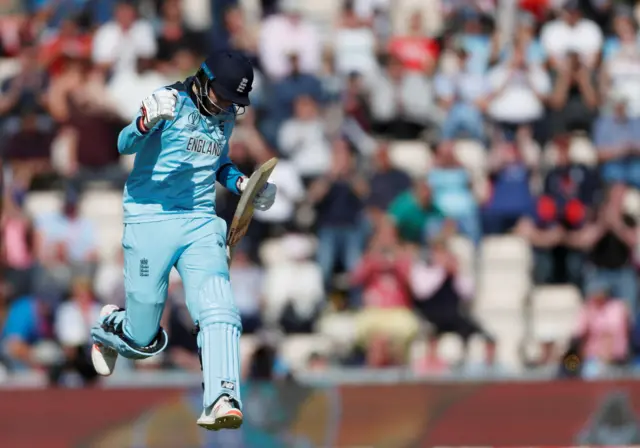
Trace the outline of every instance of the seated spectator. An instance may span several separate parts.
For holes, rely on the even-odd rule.
[[[435,93],[441,107],[446,114],[441,131],[441,138],[445,140],[451,140],[464,137],[484,141],[485,137],[485,125],[482,110],[484,97],[486,89],[484,74],[471,71],[469,61],[469,57],[459,41],[454,43],[455,64],[453,70],[449,71],[441,69],[437,74],[434,81]]]
[[[534,208],[534,200],[530,187],[532,172],[532,167],[528,166],[524,159],[518,144],[505,142],[497,145],[492,149],[489,160],[491,187],[491,196],[482,208],[482,229],[484,234],[502,234],[511,230],[523,216],[529,216]]]
[[[473,296],[474,287],[472,279],[467,277],[460,273],[457,259],[448,249],[444,240],[436,240],[430,246],[429,262],[420,261],[414,264],[410,276],[411,289],[415,298],[415,305],[419,313],[430,323],[434,326],[434,332],[429,339],[428,355],[425,359],[425,365],[420,367],[427,369],[440,366],[441,362],[438,357],[438,342],[441,335],[448,333],[454,333],[461,337],[464,345],[465,357],[470,339],[473,335],[481,335],[486,342],[486,364],[493,365],[495,355],[495,341],[469,314],[467,303]]]
[[[409,275],[413,259],[409,253],[402,249],[393,223],[385,220],[381,223],[371,241],[367,251],[351,273],[351,285],[362,288],[364,308],[356,314],[357,339],[367,353],[367,365],[374,367],[382,367],[386,365],[401,365],[406,364],[409,346],[419,331],[419,322],[410,309],[411,299],[409,288]],[[380,352],[385,350],[390,348],[389,359],[379,359]]]
[[[318,73],[321,66],[321,42],[315,26],[302,16],[300,3],[296,0],[285,0],[280,3],[280,13],[269,16],[263,22],[258,40],[259,44],[259,55],[262,68],[266,75],[273,80],[278,80],[284,78],[293,71],[293,62],[290,58],[291,53],[299,55],[299,72],[307,74]]]
[[[80,216],[78,212],[78,197],[72,193],[68,193],[61,211],[36,217],[36,252],[41,268],[36,277],[36,289],[42,297],[55,302],[60,299],[63,292],[67,290],[72,278],[80,276],[93,278],[98,259],[97,244],[97,236],[94,223]]]
[[[374,132],[378,133],[393,139],[416,139],[435,118],[436,111],[432,97],[432,87],[428,79],[422,75],[406,71],[400,61],[394,58],[388,58],[384,68],[383,74],[375,79],[370,88],[370,101]],[[420,91],[420,95],[415,94]]]
[[[411,243],[418,245],[428,241],[439,233],[443,228],[445,222],[445,218],[444,214],[433,200],[431,188],[422,180],[417,180],[414,184],[412,189],[406,191],[398,195],[391,203],[388,210],[389,216],[398,230],[399,235],[404,242]]]
[[[41,44],[39,50],[41,63],[48,71],[50,76],[54,77],[60,74],[64,69],[65,59],[69,57],[74,58],[81,58],[85,59],[90,58],[92,47],[92,35],[83,31],[81,27],[78,19],[66,17],[62,22],[57,32],[44,40]]]
[[[589,69],[593,69],[597,64],[603,42],[602,32],[596,23],[583,17],[578,0],[569,0],[564,3],[559,18],[546,23],[541,30],[541,42],[552,66],[557,69],[566,63],[571,53],[575,52],[582,63]]]
[[[627,364],[629,355],[629,335],[631,317],[625,302],[609,294],[611,284],[595,279],[590,281],[587,287],[587,300],[580,312],[574,334],[574,344],[578,349],[578,353],[581,360],[581,377],[586,378],[595,378],[605,374],[609,366],[617,366]]]
[[[0,351],[10,370],[19,371],[41,367],[42,365],[37,352],[38,346],[51,339],[52,335],[50,320],[50,309],[46,304],[30,294],[12,301],[8,308],[3,327],[0,332]]]
[[[621,51],[628,51],[632,49],[637,49],[635,20],[633,16],[633,12],[625,8],[616,8],[611,24],[611,33],[605,37],[602,52],[603,67],[609,65],[610,61],[620,55]],[[624,58],[631,62],[629,58]]]
[[[615,184],[610,187],[606,197],[596,214],[581,230],[570,233],[567,238],[568,243],[585,251],[588,255],[588,263],[586,271],[586,278],[599,281],[606,284],[612,295],[625,301],[632,319],[636,319],[638,294],[638,280],[633,264],[633,256],[638,243],[637,224],[635,218],[625,213],[623,207],[624,198],[628,188],[622,184]]]
[[[596,76],[595,72],[582,63],[577,53],[568,53],[566,63],[551,72],[551,76],[553,88],[549,98],[550,111],[549,116],[549,121],[552,136],[567,132],[579,130],[591,132],[592,124],[595,118],[599,100],[596,85]]]
[[[309,96],[300,96],[294,102],[294,117],[286,121],[280,129],[278,141],[281,154],[290,159],[296,170],[303,180],[305,184],[309,184],[312,180],[327,173],[331,162],[331,149],[326,132],[325,124],[320,114],[318,104]]]
[[[376,56],[376,40],[372,28],[364,21],[359,18],[354,9],[354,0],[344,0],[342,9],[337,28],[333,32],[333,48],[337,73],[344,76],[354,72],[361,74],[367,82],[376,74],[378,67]]]
[[[355,122],[360,131],[369,133],[372,127],[371,118],[371,113],[362,80],[362,76],[356,73],[352,73],[347,77],[346,86],[342,95],[342,103],[345,123],[342,124],[342,129],[346,134],[348,127],[348,123],[351,121]]]
[[[92,60],[102,69],[115,72],[122,71],[135,71],[136,61],[140,58],[153,58],[157,52],[157,42],[152,25],[146,20],[139,18],[135,4],[126,0],[117,2],[112,20],[100,26],[95,33],[93,41]]]
[[[628,103],[619,92],[613,98],[613,111],[602,110],[600,117],[595,121],[593,139],[598,151],[598,159],[601,165],[601,173],[604,180],[610,183],[620,182],[635,186],[636,188],[640,187],[640,117],[634,118],[627,115]]]
[[[240,6],[232,2],[232,6],[229,6],[224,12],[223,22],[224,26],[224,31],[218,33],[212,43],[214,50],[233,50],[243,52],[247,57],[253,61],[257,61],[258,47],[258,31],[247,25],[245,14]]]
[[[426,74],[431,74],[436,67],[439,54],[439,48],[437,42],[433,39],[429,38],[425,33],[422,12],[418,10],[411,15],[407,35],[402,35],[392,36],[388,44],[388,51],[390,56],[398,59],[406,70]]]
[[[313,248],[307,239],[292,234],[281,240],[281,248],[287,260],[269,267],[265,273],[263,286],[264,296],[264,305],[262,309],[263,324],[267,327],[280,327],[285,333],[309,333],[313,331],[314,325],[325,304],[325,289],[323,283],[323,272],[318,264],[311,260],[313,253]]]
[[[513,42],[506,42],[502,47],[496,46],[491,58],[491,65],[510,59],[513,54],[514,48],[521,48],[524,52],[526,64],[540,66],[545,63],[546,57],[545,53],[536,31],[536,19],[534,15],[524,12],[517,18],[515,34]]]
[[[161,16],[156,28],[157,40],[157,58],[164,63],[170,63],[176,52],[183,48],[189,48],[198,54],[206,54],[206,48],[204,47],[205,37],[202,33],[189,29],[184,20],[181,8],[181,2],[178,0],[166,0],[162,2]],[[144,56],[155,56],[153,54]]]
[[[443,212],[444,216],[456,222],[460,232],[478,244],[481,236],[480,219],[478,205],[473,193],[471,184],[472,180],[466,169],[460,164],[455,155],[453,142],[443,142],[437,147],[434,166],[427,175],[427,181],[433,192],[434,205]]]
[[[460,38],[462,47],[469,56],[469,68],[470,72],[479,73],[484,73],[487,69],[491,53],[491,39],[482,22],[482,16],[474,6],[461,8],[458,15],[462,21],[462,26],[460,32]]]
[[[510,59],[492,68],[487,75],[487,88],[489,92],[484,99],[488,116],[504,131],[511,137],[515,134],[517,129],[523,126],[532,126],[544,117],[546,104],[548,96],[551,92],[551,85],[549,77],[545,70],[539,66],[526,64],[524,49],[520,47],[515,47]]]
[[[27,294],[31,291],[35,266],[34,239],[34,226],[32,220],[22,211],[22,202],[17,202],[18,198],[7,197],[4,201],[4,208],[2,216],[2,261],[4,280],[10,287],[13,296],[22,296]]]
[[[262,269],[251,261],[247,252],[242,250],[236,250],[230,268],[230,276],[233,280],[232,282],[233,296],[241,317],[244,334],[252,334],[262,326],[262,321],[261,314],[263,303],[263,289],[264,273]]]
[[[99,317],[101,305],[97,300],[92,290],[91,280],[87,278],[75,278],[71,285],[71,294],[68,301],[62,303],[55,312],[54,319],[54,335],[64,351],[64,361],[53,368],[50,378],[54,385],[62,379],[62,375],[69,370],[77,372],[88,385],[97,380],[97,374],[90,361],[90,353],[92,342],[90,335],[90,329]]]
[[[318,179],[310,185],[308,192],[308,200],[315,205],[317,212],[316,224],[318,229],[319,244],[318,249],[318,261],[321,267],[326,289],[330,290],[336,261],[340,260],[343,268],[348,272],[353,269],[361,256],[364,242],[364,237],[362,217],[364,201],[368,194],[368,186],[365,180],[359,177],[356,172],[355,161],[346,142],[339,139],[334,145],[332,156],[332,164],[328,174]]]
[[[375,154],[374,162],[375,164],[374,171],[369,181],[370,189],[367,204],[369,218],[375,224],[386,212],[398,196],[411,189],[412,181],[407,173],[394,167],[391,162],[388,142],[381,142]]]

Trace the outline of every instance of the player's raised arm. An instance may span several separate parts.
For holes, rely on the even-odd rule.
[[[169,88],[164,88],[156,91],[142,101],[140,113],[131,123],[120,132],[118,139],[118,150],[120,154],[135,154],[139,149],[139,144],[141,140],[151,133],[161,129],[165,122],[171,121],[175,118],[178,93],[175,89]]]

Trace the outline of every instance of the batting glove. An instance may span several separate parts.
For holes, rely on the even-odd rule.
[[[162,120],[172,121],[175,117],[175,110],[178,96],[178,92],[174,89],[168,88],[164,88],[156,91],[142,101],[141,111],[144,127],[148,130],[152,129],[156,124]]]
[[[254,199],[253,204],[256,210],[265,211],[271,208],[275,201],[277,190],[277,188],[275,184],[268,182],[264,186],[261,191],[257,193]],[[248,177],[241,177],[238,186],[241,193],[242,193],[246,187],[248,183],[249,179]]]

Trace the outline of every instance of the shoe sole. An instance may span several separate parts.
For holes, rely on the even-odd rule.
[[[198,425],[205,429],[213,431],[218,431],[222,429],[236,429],[240,428],[243,422],[243,417],[239,415],[230,414],[225,416],[216,418],[214,423],[202,422],[197,422]]]
[[[117,359],[117,351],[110,349],[98,346],[98,344],[94,344],[92,348],[91,356],[92,362],[94,369],[99,375],[104,377],[109,376],[113,373]],[[100,356],[104,362],[109,368],[109,373],[101,373],[96,366],[96,362],[94,357]],[[108,355],[101,350],[109,351],[113,352],[114,359],[112,363],[106,361]],[[109,364],[113,364],[110,367]]]

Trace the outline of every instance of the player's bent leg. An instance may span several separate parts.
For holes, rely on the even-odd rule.
[[[239,313],[233,301],[230,282],[227,278],[220,276],[212,276],[205,281],[200,293],[200,307],[198,314],[198,344],[203,374],[204,397],[203,402],[204,411],[196,423],[202,427],[212,430],[240,428],[243,420],[242,407],[240,396],[240,337],[242,328]]]

